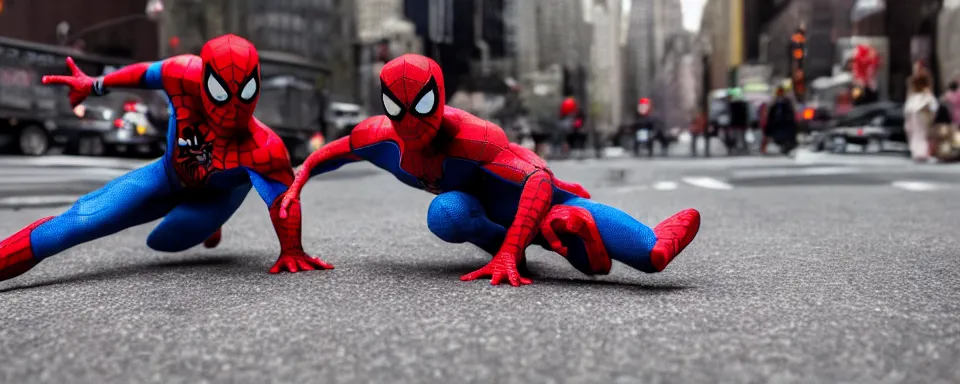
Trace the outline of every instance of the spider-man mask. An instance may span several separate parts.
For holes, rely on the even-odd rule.
[[[417,149],[427,146],[437,134],[442,120],[445,102],[444,82],[441,69],[437,63],[423,55],[405,54],[387,63],[381,71],[382,93],[382,101],[386,114],[392,122],[395,130],[403,141],[406,148]]]
[[[259,97],[260,83],[259,57],[255,47],[248,41],[236,35],[224,35],[208,41],[203,47],[200,54],[203,67],[201,86],[203,90],[202,101],[208,122],[218,127],[226,129],[245,128],[251,120]]]

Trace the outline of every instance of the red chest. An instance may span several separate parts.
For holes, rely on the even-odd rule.
[[[418,179],[429,189],[436,185],[437,181],[443,177],[443,165],[448,156],[440,154],[406,153],[402,155],[401,164],[401,168],[408,173]]]

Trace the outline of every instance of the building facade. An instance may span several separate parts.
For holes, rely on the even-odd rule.
[[[622,28],[621,0],[595,0],[592,12],[592,19],[593,33],[590,53],[591,65],[590,63],[588,92],[589,106],[588,113],[595,131],[603,137],[609,137],[619,130],[623,115],[622,111],[623,99],[623,65],[621,39]]]
[[[147,61],[156,59],[158,50],[157,25],[145,16],[147,0],[74,0],[70,1],[52,0],[9,1],[3,3],[3,10],[0,14],[0,36],[8,37],[40,43],[69,45],[93,54]]]

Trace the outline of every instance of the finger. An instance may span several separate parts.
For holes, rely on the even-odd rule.
[[[484,276],[485,271],[486,272],[485,268],[466,274],[461,277],[461,281],[472,281]]]
[[[509,273],[508,276],[509,281],[512,286],[516,287],[520,286],[520,281],[518,274],[514,273]]]
[[[67,76],[52,75],[42,76],[42,84],[68,84],[72,78]]]
[[[288,214],[289,213],[287,213],[290,202],[288,197],[284,197],[283,201],[282,201],[279,213],[280,218],[282,219],[286,219]]]
[[[315,267],[306,259],[301,259],[296,262],[297,265],[300,271],[310,271],[315,270]]]
[[[291,260],[288,260],[285,264],[286,267],[289,272],[294,273],[298,272],[299,271],[297,267],[296,262]]]
[[[83,73],[78,67],[72,58],[68,56],[66,59],[66,62],[71,71],[74,76],[78,76],[83,75]]]
[[[329,264],[318,258],[313,257],[309,259],[308,258],[308,262],[322,269],[334,269],[333,265]]]
[[[501,281],[503,276],[502,272],[497,271],[499,272],[494,272],[491,279],[491,285],[499,285]]]
[[[84,98],[85,97],[78,93],[71,92],[69,98],[71,105],[75,107],[76,106],[80,104],[83,100]]]

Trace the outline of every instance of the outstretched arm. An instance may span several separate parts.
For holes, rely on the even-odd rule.
[[[155,62],[146,62],[129,65],[107,75],[95,78],[86,75],[76,64],[72,58],[68,57],[66,62],[72,74],[68,76],[44,76],[42,80],[43,84],[51,84],[66,85],[70,87],[70,100],[72,105],[77,105],[90,95],[102,96],[111,88],[127,88],[162,89],[163,85],[161,73],[164,63],[176,58]]]
[[[293,205],[299,206],[299,200],[302,189],[309,179],[314,176],[334,170],[346,164],[361,160],[360,158],[352,153],[350,142],[350,135],[328,143],[310,155],[301,167],[290,187],[284,195],[283,199],[279,212],[281,218],[287,218],[289,208]]]

